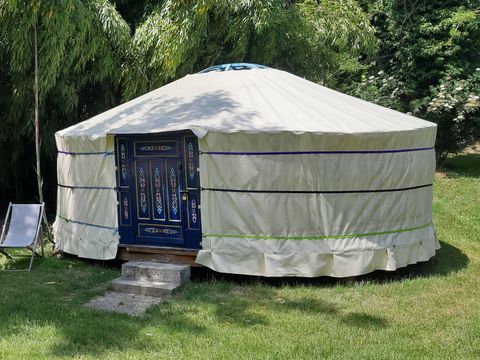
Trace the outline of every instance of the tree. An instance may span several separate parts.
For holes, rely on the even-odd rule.
[[[438,165],[441,165],[449,153],[459,151],[465,146],[480,139],[480,114],[476,109],[479,92],[477,67],[480,68],[480,4],[475,0],[439,0],[424,2],[413,0],[384,1],[376,0],[364,2],[364,6],[370,14],[372,23],[375,27],[381,43],[377,56],[358,84],[353,84],[351,92],[365,99],[436,122],[438,126],[436,149]]]
[[[2,91],[8,100],[0,104],[0,109],[4,122],[5,135],[0,138],[0,145],[10,142],[9,133],[18,140],[31,135],[33,129],[35,136],[37,185],[39,201],[43,201],[41,166],[41,147],[40,128],[47,131],[51,150],[53,146],[53,132],[66,125],[74,123],[80,119],[65,119],[66,115],[71,114],[79,105],[79,99],[86,88],[112,80],[118,86],[120,79],[122,60],[129,43],[129,27],[107,0],[89,0],[85,1],[67,0],[34,0],[30,1],[12,0],[0,0],[0,41],[4,46],[0,52],[7,64],[0,75],[5,80]]]
[[[367,17],[354,0],[337,1],[332,0],[314,1],[310,0],[298,1],[272,0],[264,1],[239,1],[219,0],[181,1],[167,0],[153,10],[137,28],[133,40],[134,46],[129,58],[137,65],[126,68],[124,95],[128,99],[146,92],[174,79],[218,63],[248,61],[281,68],[324,84],[334,85],[338,79],[362,68],[361,57],[372,53],[376,45],[376,39]]]

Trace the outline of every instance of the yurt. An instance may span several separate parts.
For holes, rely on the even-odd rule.
[[[87,120],[55,133],[58,152],[58,199],[54,235],[56,246],[65,252],[92,259],[115,259],[120,248],[133,248],[187,251],[195,254],[195,262],[219,272],[273,277],[286,276],[313,277],[321,276],[344,277],[364,274],[378,269],[391,270],[429,260],[439,247],[432,221],[432,184],[435,166],[435,124],[340,93],[283,71],[250,64],[230,64],[214,67],[200,73],[187,76]]]

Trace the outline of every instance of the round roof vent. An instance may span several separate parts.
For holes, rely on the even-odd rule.
[[[266,66],[257,64],[245,63],[231,63],[229,64],[224,64],[212,66],[205,69],[199,72],[200,73],[206,73],[214,71],[223,72],[223,71],[240,70],[260,69],[264,69],[269,68]]]

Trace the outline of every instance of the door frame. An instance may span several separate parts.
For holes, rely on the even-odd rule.
[[[144,134],[114,134],[115,158],[115,174],[117,186],[117,217],[121,245],[133,245],[166,248],[200,249],[202,236],[201,225],[201,193],[199,167],[199,159],[198,138],[190,131],[177,131],[171,132]],[[181,141],[178,147],[178,157],[182,166],[179,176],[179,197],[181,219],[180,224],[183,236],[183,244],[173,241],[166,240],[150,241],[146,242],[139,240],[138,223],[143,221],[137,218],[136,176],[134,170],[135,164],[134,143],[140,141],[160,141],[173,139]],[[196,165],[193,169],[196,176],[196,188],[188,187],[187,171],[192,171],[192,163]],[[190,227],[191,219],[195,214],[198,228]],[[194,138],[193,146],[187,150],[187,142],[189,138]],[[119,140],[128,145],[120,149]],[[151,192],[151,179],[147,183]],[[187,169],[187,160],[189,161],[190,169]],[[167,157],[157,157],[165,161]],[[126,174],[126,178],[121,179],[122,174]],[[195,203],[194,208],[192,212],[192,204]],[[169,206],[165,200],[165,207]],[[185,196],[186,200],[181,199]]]

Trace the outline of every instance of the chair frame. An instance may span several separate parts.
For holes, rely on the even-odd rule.
[[[0,240],[0,253],[7,257],[10,262],[15,258],[5,250],[8,249],[27,249],[32,252],[28,269],[4,269],[4,271],[31,271],[35,255],[40,256],[36,251],[39,240],[41,244],[41,256],[44,257],[44,243],[42,235],[42,220],[44,215],[45,203],[40,204],[40,212],[38,220],[37,227],[35,235],[34,240],[31,245],[24,247],[6,246],[6,247],[2,245],[8,232],[10,225],[11,215],[13,206],[16,205],[11,202],[10,201],[4,223],[2,229]]]

